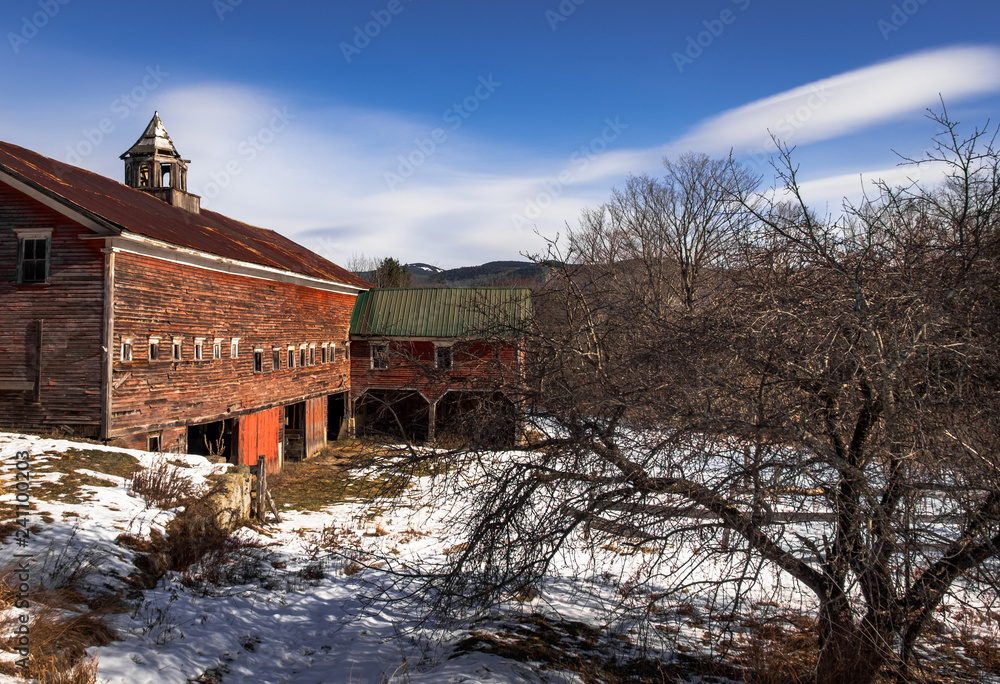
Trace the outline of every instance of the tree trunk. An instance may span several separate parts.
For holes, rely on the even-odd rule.
[[[815,676],[815,684],[871,684],[891,656],[891,640],[855,625],[846,603],[846,598],[832,600],[820,608],[819,627],[819,652]]]

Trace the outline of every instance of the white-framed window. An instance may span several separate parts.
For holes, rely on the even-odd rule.
[[[204,346],[205,338],[195,338],[194,342],[194,346],[193,357],[195,361],[204,361]]]
[[[232,338],[231,345],[231,359],[238,359],[239,355],[239,338]]]
[[[453,366],[453,351],[451,345],[439,345],[435,345],[435,367],[442,370],[451,370]]]
[[[337,351],[336,348],[336,344],[332,342],[329,343],[329,356],[328,358],[330,363],[336,362],[336,355]]]
[[[223,338],[214,338],[213,343],[213,351],[212,358],[217,360],[222,358],[222,346]]]
[[[299,346],[299,367],[305,367],[307,358],[307,345],[304,343]]]
[[[147,436],[147,451],[152,452],[161,452],[162,448],[162,433],[159,432],[155,433],[149,433]]]
[[[290,370],[295,368],[295,347],[290,345],[287,348],[287,366]]]
[[[33,229],[15,229],[14,232],[18,240],[17,265],[17,284],[42,284],[48,281],[50,266],[50,257],[52,228],[35,228]]]
[[[158,361],[160,357],[159,354],[159,348],[160,338],[156,337],[150,337],[148,341],[148,361]]]
[[[132,338],[123,338],[121,343],[120,360],[123,363],[131,363],[133,359],[133,342]]]
[[[272,371],[276,371],[280,370],[281,360],[281,348],[276,346],[272,348]]]
[[[174,337],[172,340],[171,360],[175,362],[183,361],[183,337]]]
[[[327,364],[329,361],[329,357],[328,355],[329,351],[329,347],[328,343],[323,343],[321,346],[320,364]]]
[[[264,350],[261,348],[255,348],[253,354],[253,373],[263,373],[263,358]]]
[[[309,365],[312,366],[316,364],[316,344],[311,344],[308,349],[309,359]]]
[[[371,343],[371,368],[378,370],[389,368],[389,347],[388,343]]]

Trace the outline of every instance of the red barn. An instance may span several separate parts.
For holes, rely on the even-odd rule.
[[[523,352],[520,341],[530,310],[530,290],[526,288],[400,288],[372,290],[359,294],[351,320],[351,402],[354,427],[357,434],[379,433],[421,441],[446,440],[450,437],[507,445],[518,439],[520,402],[516,394],[522,378]]]
[[[276,469],[284,458],[309,455],[324,445],[328,429],[337,434],[346,414],[350,377],[348,356],[349,320],[358,294],[371,284],[273,231],[252,226],[200,208],[200,198],[186,191],[187,167],[156,114],[142,136],[124,155],[125,185],[4,142],[0,148],[0,424],[20,429],[64,429],[81,436],[121,441],[131,447],[165,451],[222,452],[234,462],[254,464],[260,454]]]

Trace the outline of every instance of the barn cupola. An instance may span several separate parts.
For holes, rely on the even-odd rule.
[[[200,197],[187,191],[187,164],[191,161],[182,159],[159,117],[156,111],[142,135],[134,145],[120,157],[125,163],[125,184],[152,195],[172,205],[196,213],[200,212]]]

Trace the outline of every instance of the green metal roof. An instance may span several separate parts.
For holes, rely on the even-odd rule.
[[[471,287],[467,288],[385,288],[368,290],[358,295],[352,314],[350,330],[351,334],[381,337],[459,338],[463,337],[514,336],[524,332],[530,312],[530,288]]]

